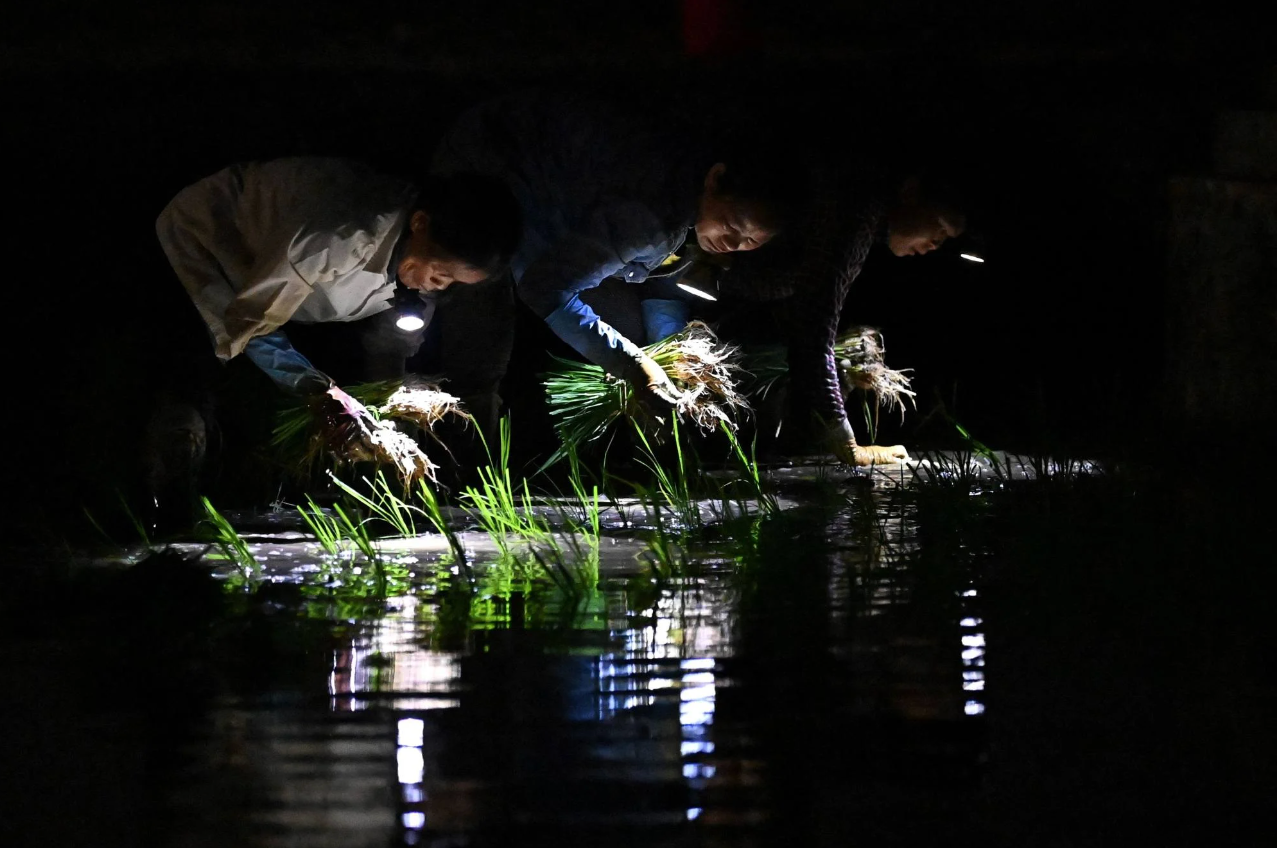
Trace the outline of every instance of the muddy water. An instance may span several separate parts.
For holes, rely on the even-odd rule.
[[[226,564],[201,560],[195,569],[216,575],[229,607],[202,625],[195,647],[151,646],[147,630],[128,649],[156,650],[155,662],[108,657],[84,662],[139,664],[129,675],[157,686],[157,699],[140,698],[136,688],[96,720],[92,748],[119,744],[141,758],[124,770],[114,815],[128,817],[103,844],[374,846],[532,845],[543,844],[771,845],[784,835],[807,844],[833,844],[857,833],[972,833],[970,809],[982,755],[985,650],[980,597],[966,577],[949,573],[924,604],[916,598],[917,529],[910,505],[866,488],[861,504],[792,509],[750,550],[723,538],[692,549],[683,573],[658,579],[647,563],[633,518],[600,545],[601,591],[572,598],[541,581],[529,583],[477,533],[462,534],[473,561],[468,576],[433,537],[396,544],[380,583],[368,566],[326,564],[286,515],[232,515],[267,570],[246,587]]]
[[[385,568],[325,558],[290,513],[229,514],[264,567],[250,580],[200,545],[174,546],[188,560],[144,561],[101,587],[40,601],[9,653],[4,749],[23,805],[0,823],[3,844],[240,845],[989,845],[1037,844],[1060,830],[1063,844],[1127,844],[1157,806],[1189,833],[1210,834],[1215,815],[1241,821],[1257,809],[1257,739],[1270,732],[1266,682],[1240,641],[1256,619],[1195,575],[1200,532],[1105,479],[1017,490],[1036,469],[1003,459],[999,474],[985,466],[904,481],[872,476],[816,477],[800,469],[773,469],[782,514],[700,503],[704,529],[679,553],[680,567],[654,567],[645,541],[655,519],[632,500],[609,506],[597,560],[599,591],[576,595],[556,588],[527,558],[504,559],[483,532],[462,532],[469,565],[455,562],[440,536],[384,541]],[[570,568],[577,553],[559,537]]]
[[[196,560],[144,560],[120,575],[31,595],[4,641],[8,682],[0,707],[7,781],[0,844],[212,846],[560,845],[651,846],[1132,844],[1157,811],[1167,828],[1206,839],[1225,821],[1235,836],[1272,801],[1264,771],[1274,697],[1267,653],[1248,647],[1261,613],[1255,566],[1235,536],[1206,536],[1192,513],[1178,516],[1128,486],[1015,489],[1006,478],[960,474],[912,488],[869,478],[812,480],[780,469],[782,516],[722,515],[722,505],[701,504],[708,527],[674,573],[650,565],[643,537],[652,519],[626,502],[607,518],[598,557],[600,591],[576,597],[522,572],[477,531],[462,533],[471,568],[455,563],[438,536],[386,543],[384,568],[325,559],[288,513],[228,514],[266,568],[252,581],[194,544],[177,549]],[[1232,555],[1215,560],[1230,580],[1204,579],[1203,550]]]

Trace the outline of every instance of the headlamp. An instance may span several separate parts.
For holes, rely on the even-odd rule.
[[[980,232],[974,232],[970,230],[963,233],[954,240],[953,248],[959,257],[969,262],[976,263],[985,263],[987,254],[986,235]]]
[[[679,289],[696,297],[702,299],[709,301],[718,301],[718,284],[716,280],[715,293],[712,292],[691,282],[681,281],[676,284]]]
[[[401,285],[396,288],[393,300],[392,310],[395,316],[395,326],[401,331],[407,333],[415,332],[422,329],[426,323],[423,316],[424,304],[415,292]]]

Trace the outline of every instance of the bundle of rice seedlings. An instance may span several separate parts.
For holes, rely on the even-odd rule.
[[[424,432],[433,434],[434,425],[448,416],[456,416],[467,421],[473,421],[472,416],[461,408],[459,398],[441,390],[433,384],[424,383],[415,385],[400,385],[377,409],[380,418],[407,421],[419,426]]]
[[[459,399],[430,383],[416,382],[409,384],[395,380],[353,386],[345,390],[369,410],[376,420],[360,423],[334,417],[326,395],[302,399],[280,412],[271,443],[278,455],[303,478],[311,476],[326,456],[336,463],[372,462],[392,466],[406,486],[422,478],[434,480],[437,467],[421,449],[414,438],[396,428],[396,421],[410,422],[433,436],[433,426],[451,414],[468,421],[472,417],[461,408]]]
[[[380,420],[367,433],[366,440],[372,451],[374,461],[380,464],[392,466],[402,481],[406,486],[424,478],[435,480],[435,471],[438,466],[429,459],[414,439],[396,429],[392,421]]]
[[[894,370],[887,367],[884,362],[885,351],[882,333],[877,328],[866,326],[856,326],[838,338],[835,347],[835,355],[842,384],[846,395],[854,389],[860,389],[875,396],[877,405],[891,410],[896,407],[904,418],[906,400],[914,407],[915,392],[910,389],[910,377],[906,374],[913,369]]]
[[[720,343],[710,328],[700,322],[693,322],[678,333],[644,349],[665,371],[681,394],[674,411],[681,420],[689,421],[705,432],[713,431],[722,423],[730,428],[737,428],[732,413],[749,406],[735,385],[740,369],[738,348]],[[547,375],[544,381],[550,412],[565,445],[580,445],[603,436],[622,417],[633,419],[644,429],[657,433],[658,420],[640,404],[628,382],[611,376],[597,366],[557,358],[560,369]],[[566,456],[566,447],[562,447],[550,461]]]
[[[856,388],[874,396],[877,407],[898,408],[904,417],[906,401],[914,406],[915,393],[910,387],[909,369],[896,370],[887,367],[884,362],[885,353],[882,333],[874,327],[856,325],[837,339],[834,350],[842,388],[846,397]],[[785,347],[778,345],[750,347],[744,351],[742,369],[750,376],[745,388],[749,396],[762,398],[788,378],[789,368]]]

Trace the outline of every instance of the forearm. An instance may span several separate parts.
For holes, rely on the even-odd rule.
[[[797,292],[791,315],[790,354],[792,382],[799,400],[826,422],[835,424],[845,419],[844,397],[835,350],[843,308],[854,282],[859,275],[873,242],[879,219],[874,207],[869,207],[841,226],[841,231],[851,231],[851,236],[839,250],[834,247],[831,239],[807,256],[796,286]]]
[[[809,342],[792,341],[788,355],[793,399],[792,404],[794,411],[808,415],[815,415],[827,423],[835,423],[847,416],[832,343],[815,349]]]
[[[316,394],[326,391],[332,384],[332,380],[313,366],[306,357],[294,348],[284,332],[277,331],[251,339],[244,348],[244,354],[282,389],[290,394],[301,395]]]
[[[641,354],[639,347],[604,321],[586,304],[575,295],[567,303],[551,312],[546,318],[547,323],[556,335],[572,347],[582,356],[614,376],[624,378],[630,376],[636,360]]]

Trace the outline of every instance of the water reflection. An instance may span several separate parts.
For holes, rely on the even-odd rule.
[[[773,631],[746,624],[745,603],[753,620],[780,615],[795,599],[769,596],[758,581],[747,588],[733,569],[709,565],[694,575],[659,585],[624,573],[608,581],[597,597],[572,602],[530,594],[509,578],[480,573],[479,589],[462,590],[422,562],[404,594],[373,604],[324,606],[333,637],[324,657],[325,676],[236,712],[240,721],[211,726],[203,760],[223,772],[214,782],[254,785],[263,810],[248,821],[290,828],[312,815],[307,833],[334,831],[339,837],[307,844],[480,844],[477,834],[640,833],[646,828],[733,833],[737,844],[758,844],[743,835],[774,819],[786,792],[821,793],[832,762],[844,765],[853,730],[868,721],[957,722],[984,712],[986,641],[975,588],[921,583],[919,517],[910,503],[880,491],[865,492],[863,501],[789,542],[794,558],[770,562],[783,584],[818,580],[795,639],[793,622]],[[776,666],[757,665],[759,646],[744,648],[746,631],[775,638]],[[929,604],[942,593],[956,600],[940,617]],[[295,715],[286,722],[283,703],[295,704]],[[240,833],[235,844],[257,844]],[[207,775],[189,784],[208,787]]]
[[[392,705],[402,709],[441,709],[459,706],[455,698],[441,697],[454,691],[459,672],[459,654],[422,648],[423,628],[418,618],[421,601],[412,595],[387,600],[385,617],[369,623],[363,631],[351,639],[349,646],[335,651],[329,685],[332,708],[336,710],[366,709],[380,694],[395,693],[389,700]]]

